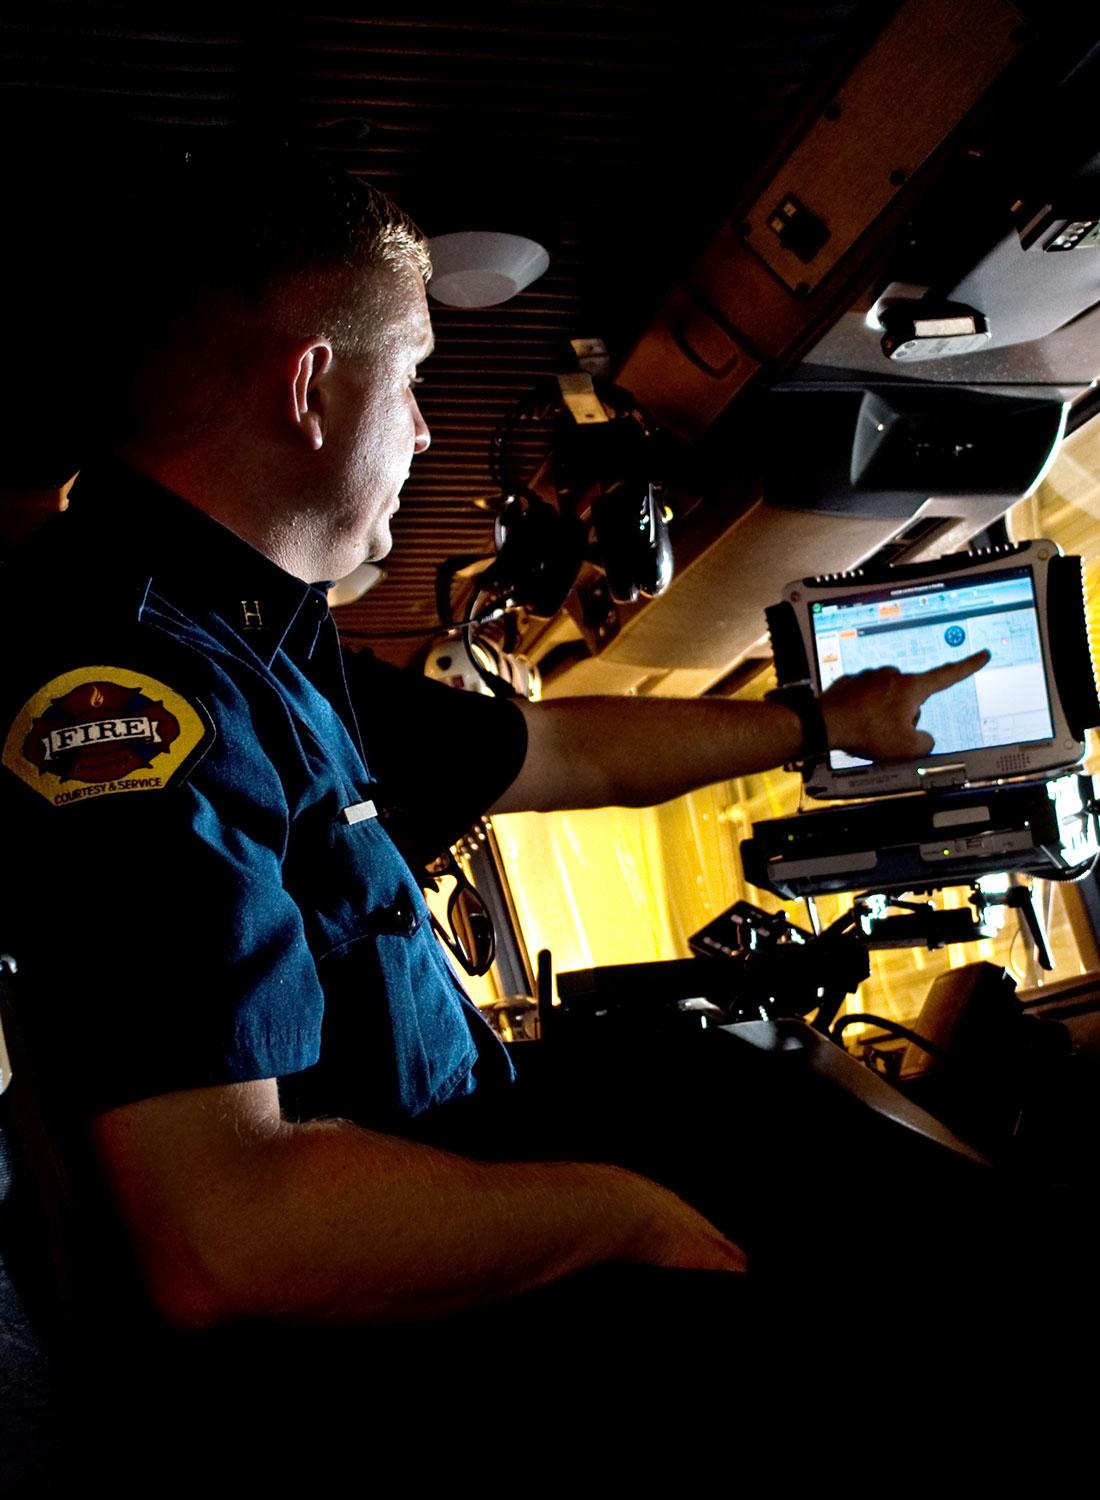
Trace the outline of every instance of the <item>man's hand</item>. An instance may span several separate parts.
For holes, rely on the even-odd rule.
[[[928,754],[935,744],[932,735],[915,728],[924,700],[978,672],[990,659],[990,653],[984,649],[964,659],[910,675],[891,667],[870,670],[838,680],[823,694],[821,701],[830,747],[873,761],[911,759]]]
[[[621,1223],[622,1249],[611,1257],[659,1267],[738,1272],[749,1270],[745,1253],[691,1206],[663,1186],[623,1168],[599,1165],[575,1168],[579,1172],[593,1172],[602,1178],[600,1190],[606,1200],[604,1215],[606,1224]]]

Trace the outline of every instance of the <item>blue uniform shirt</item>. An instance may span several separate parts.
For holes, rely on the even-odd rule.
[[[9,872],[15,873],[2,939],[19,961],[31,1043],[81,1109],[94,1111],[178,1089],[278,1077],[291,1115],[337,1114],[385,1129],[471,1091],[480,1073],[508,1074],[503,1052],[458,985],[435,937],[416,881],[385,829],[383,817],[393,802],[428,843],[448,843],[509,784],[524,756],[522,717],[514,707],[413,680],[371,659],[353,662],[350,693],[335,629],[322,592],[291,577],[204,514],[129,470],[111,468],[77,486],[70,512],[45,526],[7,571],[0,607],[5,648],[3,801]],[[447,741],[477,782],[457,803],[417,783]]]

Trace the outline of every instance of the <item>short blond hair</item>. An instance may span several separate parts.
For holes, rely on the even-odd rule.
[[[324,334],[338,350],[366,354],[372,345],[374,307],[363,288],[378,270],[410,270],[427,281],[432,274],[427,239],[409,215],[375,186],[312,158],[284,150],[260,153],[233,149],[188,157],[132,198],[110,253],[104,282],[113,288],[113,323],[129,330],[130,361],[121,386],[124,397],[101,434],[109,444],[134,441],[184,442],[206,423],[271,339]]]

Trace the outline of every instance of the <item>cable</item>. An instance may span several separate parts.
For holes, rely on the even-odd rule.
[[[919,1047],[935,1058],[942,1060],[948,1055],[944,1049],[903,1025],[883,1017],[868,1013],[851,1013],[834,1024],[830,1035],[839,1042],[842,1033],[849,1026],[855,1024],[872,1024],[892,1035],[900,1037]]]
[[[506,698],[519,696],[508,682],[496,672],[486,668],[478,659],[474,648],[479,645],[487,654],[496,648],[483,641],[479,643],[472,635],[468,642],[468,657],[477,674],[493,696]],[[470,628],[482,625],[500,618],[504,610],[496,608],[491,604],[489,609],[479,615],[477,611],[483,594],[478,591],[472,595],[466,619],[463,623]]]
[[[433,628],[367,632],[371,639],[430,639],[460,635],[464,632],[499,619],[516,610],[519,606],[510,603],[490,610],[478,617],[461,621],[450,625],[439,624]]]
[[[1020,940],[1023,930],[1022,924],[1018,922],[1015,932],[1010,942],[1009,950],[1005,962],[1005,967],[1013,976],[1019,986],[1025,985],[1028,977],[1022,969],[1016,967],[1013,960],[1017,942]]]
[[[504,414],[491,434],[488,455],[490,475],[502,494],[524,491],[526,487],[526,475],[518,480],[508,472],[512,434],[521,422],[552,424],[553,420],[565,407],[559,390],[555,384],[552,393],[548,394],[538,386],[523,396]],[[550,454],[553,447],[553,433],[549,431],[546,435],[546,455],[533,467],[537,470]]]

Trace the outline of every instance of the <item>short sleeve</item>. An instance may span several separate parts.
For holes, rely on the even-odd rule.
[[[125,780],[107,783],[103,794],[66,802],[47,799],[32,781],[4,768],[3,802],[9,835],[9,872],[15,876],[7,905],[5,942],[18,957],[23,1027],[38,1056],[40,1074],[51,1071],[83,1109],[94,1112],[166,1092],[284,1075],[309,1067],[318,1057],[324,1000],[299,909],[284,887],[281,868],[288,835],[286,790],[269,751],[281,732],[276,713],[264,724],[236,685],[206,661],[195,674],[158,662],[155,671],[200,716],[207,739],[195,747],[193,763],[158,787],[121,789]],[[73,732],[58,729],[57,744],[68,745]]]
[[[348,685],[363,736],[367,762],[396,811],[392,833],[411,858],[422,862],[434,857],[469,829],[515,780],[527,751],[527,725],[517,702],[463,691],[379,661],[368,650],[345,654]]]

